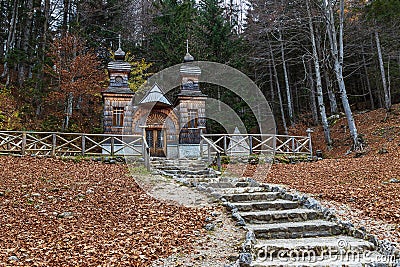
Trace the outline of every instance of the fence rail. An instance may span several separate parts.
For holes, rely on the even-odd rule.
[[[205,134],[201,135],[200,150],[203,158],[206,154],[209,160],[217,155],[217,162],[220,155],[223,154],[230,156],[248,155],[255,154],[280,154],[297,156],[302,155],[313,157],[311,138],[311,130],[307,130],[308,136],[292,136],[284,135],[262,134]]]

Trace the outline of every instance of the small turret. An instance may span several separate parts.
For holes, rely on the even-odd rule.
[[[125,57],[125,53],[121,47],[121,37],[119,34],[119,46],[115,53],[114,60],[109,63],[107,68],[110,80],[109,87],[104,91],[102,93],[104,104],[104,132],[108,134],[130,134],[131,130],[132,116],[132,105],[134,98],[134,92],[130,90],[128,81],[131,70],[131,66],[128,62],[124,61]]]

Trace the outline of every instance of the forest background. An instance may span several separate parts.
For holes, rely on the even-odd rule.
[[[132,64],[131,89],[135,91],[150,75],[175,64],[181,63],[186,52],[186,39],[190,44],[190,53],[198,60],[220,62],[239,69],[255,81],[265,95],[277,120],[277,128],[280,133],[288,133],[292,127],[322,125],[326,144],[331,147],[330,128],[339,117],[346,117],[347,125],[354,149],[362,148],[363,138],[362,133],[358,133],[353,117],[354,112],[383,108],[389,114],[394,103],[400,103],[400,0],[337,0],[232,0],[228,1],[212,0],[109,0],[1,0],[0,8],[0,130],[32,130],[102,133],[102,104],[101,93],[108,85],[106,66],[119,44],[117,35],[121,35],[122,47],[127,53],[126,60]],[[249,132],[257,132],[255,120],[246,103],[225,88],[204,84],[201,89],[211,97],[229,104],[243,120]],[[210,122],[208,131],[222,132],[216,123]],[[69,123],[65,123],[67,115]]]

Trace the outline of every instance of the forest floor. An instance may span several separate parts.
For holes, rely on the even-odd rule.
[[[145,193],[138,185],[126,165],[113,165],[88,161],[75,162],[52,159],[5,157],[0,158],[0,266],[129,266],[149,266],[153,260],[167,257],[173,254],[192,254],[196,252],[194,248],[197,241],[209,235],[203,228],[206,219],[216,208],[210,205],[202,205],[197,208],[184,206],[165,201],[158,200]]]

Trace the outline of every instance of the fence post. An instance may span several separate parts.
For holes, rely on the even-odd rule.
[[[252,137],[250,134],[249,139],[249,143],[250,151],[250,155],[254,154],[253,153],[253,149],[252,145],[253,147]],[[261,149],[262,151],[262,148]]]
[[[142,138],[142,149],[143,159],[145,160],[146,149],[145,145],[145,141],[143,137]]]
[[[111,144],[110,142],[111,148],[110,147],[111,151],[111,156],[114,156],[114,150],[115,152],[114,147],[114,138],[115,137],[111,136]]]
[[[203,150],[203,130],[204,129],[200,128],[200,157],[203,158],[203,153],[204,155]]]
[[[82,156],[85,156],[86,144],[86,137],[83,133],[81,137],[82,139],[82,152],[81,150]]]
[[[277,136],[275,135],[273,135],[273,153],[275,156],[276,152],[277,138]]]
[[[55,133],[53,133],[52,136],[52,144],[51,157],[55,157],[56,156],[56,152],[57,138]]]
[[[203,139],[201,139],[200,144],[200,156],[202,159],[204,155],[203,148]]]
[[[208,156],[207,154],[208,158],[208,163],[211,164],[211,153],[210,148],[211,150],[210,146],[211,145],[207,143]]]
[[[221,171],[221,159],[220,152],[217,152],[217,163],[218,171]]]
[[[21,154],[23,157],[26,153],[27,136],[27,135],[28,134],[24,131],[22,134],[22,139],[21,150]]]
[[[150,163],[149,152],[149,148],[147,147],[145,147],[144,152],[144,156],[145,166],[148,171],[150,171]]]
[[[227,150],[226,152],[227,148],[227,137],[228,136],[224,135],[224,154],[227,154]]]
[[[290,138],[293,140],[291,140],[292,146],[292,153],[295,154],[295,149],[296,151],[295,146],[295,137]]]
[[[308,136],[309,142],[310,157],[313,157],[313,149],[312,144],[311,133],[313,133],[313,130],[310,128],[309,127],[306,131]]]
[[[7,144],[7,152],[10,152],[11,148],[10,142],[8,140],[6,144]],[[10,135],[7,135],[7,139],[4,140],[12,139],[10,137],[9,139]]]

